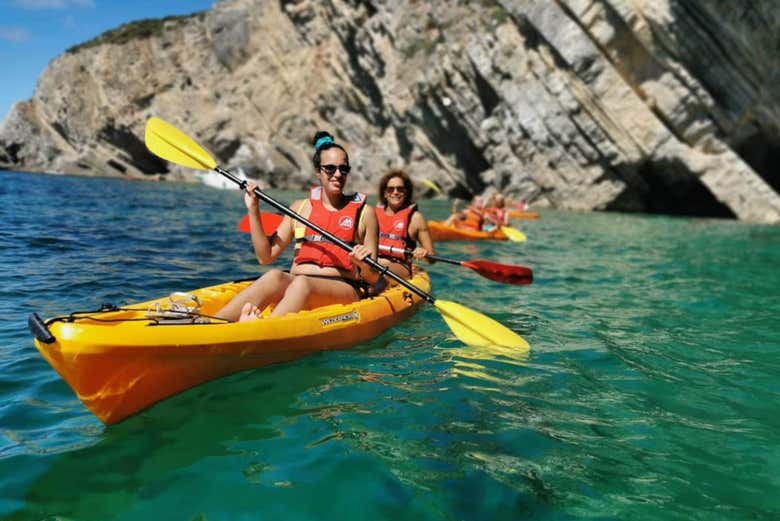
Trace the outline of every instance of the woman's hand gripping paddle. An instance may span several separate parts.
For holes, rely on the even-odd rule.
[[[528,350],[530,347],[524,339],[503,325],[488,317],[457,303],[437,299],[418,288],[405,279],[393,273],[369,257],[364,262],[383,275],[391,278],[434,306],[439,312],[455,336],[464,343],[477,346],[496,345]],[[172,125],[154,116],[146,123],[145,142],[148,149],[161,158],[185,166],[200,170],[214,170],[234,182],[244,190],[247,185],[246,181],[219,167],[211,156],[191,138]],[[281,213],[295,219],[323,236],[346,251],[352,250],[351,246],[277,201],[258,188],[254,188],[254,195]]]

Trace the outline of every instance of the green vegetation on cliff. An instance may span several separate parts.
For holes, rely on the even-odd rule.
[[[105,32],[95,38],[71,47],[66,50],[67,53],[74,53],[81,50],[100,45],[107,44],[115,44],[120,45],[132,40],[161,36],[164,30],[174,29],[182,25],[187,21],[196,17],[201,20],[205,15],[205,11],[200,11],[186,15],[170,16],[162,18],[144,19],[124,24],[114,29]]]

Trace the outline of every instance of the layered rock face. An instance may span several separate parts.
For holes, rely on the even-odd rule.
[[[373,192],[376,179],[389,167],[403,167],[417,179],[435,180],[450,196],[463,197],[496,190],[539,206],[733,217],[756,222],[779,223],[780,92],[778,88],[780,17],[774,1],[726,2],[715,0],[570,0],[398,1],[225,0],[206,13],[162,24],[156,34],[84,47],[56,58],[40,78],[32,101],[18,103],[0,129],[0,166],[11,169],[93,175],[191,179],[193,174],[151,157],[142,143],[144,123],[153,114],[176,124],[208,148],[223,167],[240,167],[272,187],[305,188],[312,180],[310,139],[318,129],[330,130],[349,151],[353,168],[351,187]]]

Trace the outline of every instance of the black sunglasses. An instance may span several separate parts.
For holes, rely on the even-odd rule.
[[[328,177],[333,176],[337,169],[345,177],[351,170],[351,166],[348,164],[342,164],[338,165],[330,164],[320,164],[320,169],[325,172]]]

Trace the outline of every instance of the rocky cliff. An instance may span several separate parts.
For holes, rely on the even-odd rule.
[[[776,172],[780,151],[780,17],[774,1],[724,2],[717,0],[435,0],[350,0],[310,1],[223,0],[210,11],[187,17],[125,26],[57,57],[41,75],[32,100],[18,103],[0,128],[0,167],[10,169],[78,174],[183,179],[193,176],[150,156],[142,142],[144,123],[152,114],[173,122],[213,152],[222,166],[238,167],[276,187],[304,188],[311,179],[309,140],[317,129],[330,129],[349,150],[353,166],[352,187],[371,190],[379,174],[389,167],[405,167],[415,178],[435,180],[452,197],[499,190],[511,196],[554,207],[734,217],[755,222],[780,223],[780,175]]]

